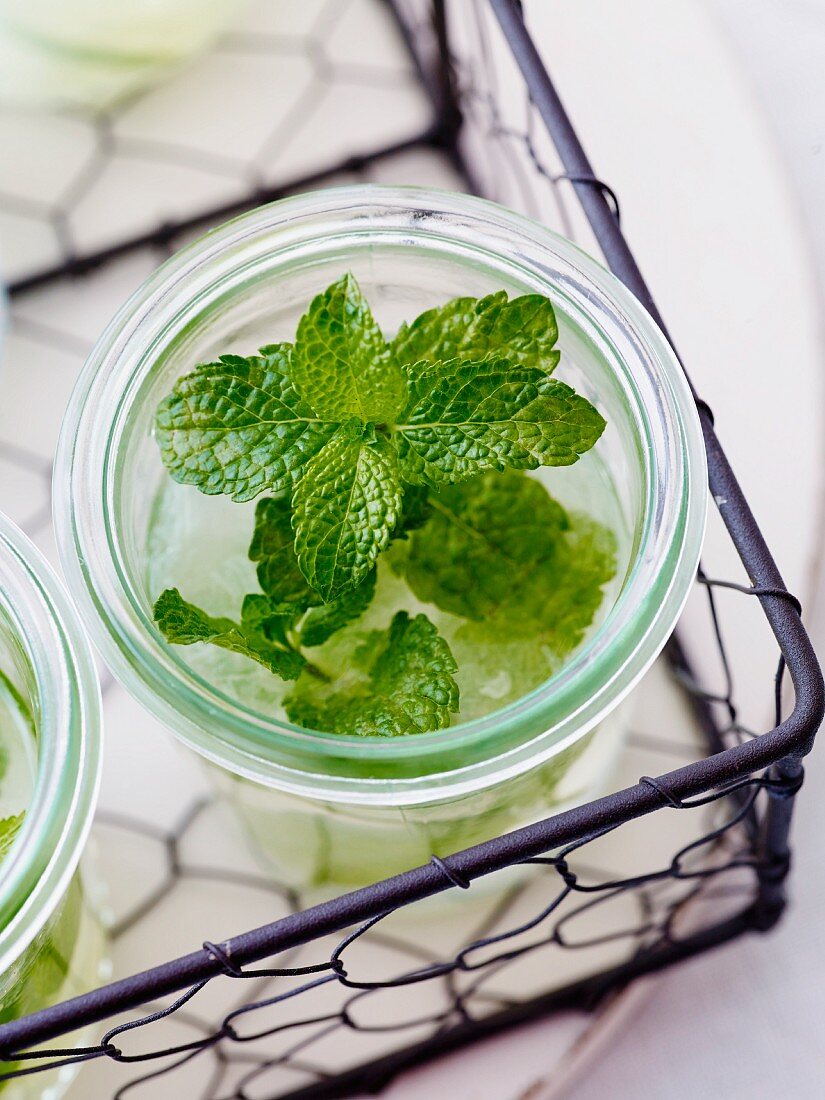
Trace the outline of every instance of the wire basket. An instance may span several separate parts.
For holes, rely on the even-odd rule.
[[[742,579],[719,580],[700,570],[697,581],[714,655],[694,667],[678,636],[669,643],[667,657],[701,734],[702,746],[690,763],[509,834],[311,908],[276,883],[265,883],[291,910],[288,916],[26,1017],[0,1026],[0,1051],[11,1068],[1,1079],[90,1060],[107,1059],[121,1068],[117,1098],[166,1074],[183,1075],[209,1067],[185,1095],[238,1100],[353,1096],[376,1091],[405,1068],[521,1023],[571,1006],[590,1008],[639,975],[656,971],[750,931],[768,931],[782,915],[790,860],[789,827],[803,764],[825,710],[821,674],[794,597],[786,588],[715,434],[711,410],[696,396],[707,448],[711,494],[744,568]],[[433,150],[469,189],[542,216],[549,208],[570,230],[583,211],[607,263],[665,328],[621,231],[617,197],[594,172],[534,45],[517,0],[490,0],[462,8],[442,0],[397,0],[389,6],[430,106],[425,124],[391,142],[364,146],[329,164],[264,187],[254,171],[242,196],[174,221],[167,219],[95,248],[64,247],[57,261],[22,273],[10,290],[18,299],[37,286],[92,271],[117,256],[149,246],[167,252],[194,230],[261,202],[349,174],[363,175],[387,159],[417,148]],[[762,607],[761,626],[778,648],[774,685],[775,725],[767,731],[750,728],[740,716],[723,627],[723,604],[735,614],[734,599]],[[462,942],[415,942],[416,905],[445,892],[472,913],[475,881],[524,863],[538,868],[528,886],[516,885],[462,928]],[[181,846],[212,804],[197,800],[170,832],[109,817],[110,829],[141,830],[167,854],[166,876],[113,932],[131,929],[187,869]],[[667,852],[640,852],[633,838],[652,815],[679,815],[678,842]],[[504,110],[497,90],[502,58],[523,83],[518,118]],[[331,1037],[359,1037],[357,1062],[333,1067],[317,1054]],[[561,981],[549,982],[560,955],[582,958]],[[262,878],[239,871],[220,880],[237,888]],[[604,855],[609,848],[627,853],[620,874]],[[80,1029],[97,1037],[89,1046],[69,1046]],[[786,672],[794,693],[792,709],[782,700]],[[381,960],[380,948],[404,946],[404,966],[397,950]]]

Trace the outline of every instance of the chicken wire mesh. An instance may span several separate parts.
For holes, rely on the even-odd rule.
[[[380,3],[331,0],[309,0],[304,4],[252,4],[237,24],[223,35],[206,61],[186,67],[176,79],[139,96],[92,113],[70,108],[33,112],[5,108],[0,114],[0,135],[5,153],[0,169],[0,239],[4,247],[4,270],[13,292],[93,268],[97,264],[145,246],[177,247],[187,232],[202,231],[244,209],[332,180],[342,171],[359,171],[412,148],[437,142],[440,123],[388,7]],[[378,94],[385,110],[372,109]],[[337,121],[345,115],[349,123],[343,130]],[[366,18],[370,38],[361,37]]]
[[[642,735],[666,758],[684,765],[591,804],[356,893],[307,909],[303,897],[260,872],[189,855],[188,843],[204,821],[221,810],[211,798],[196,798],[169,829],[120,815],[102,815],[98,830],[103,849],[123,853],[137,839],[160,849],[164,873],[121,914],[111,931],[115,943],[144,928],[183,880],[197,881],[207,890],[253,891],[271,898],[284,917],[252,933],[205,944],[202,950],[0,1029],[0,1047],[10,1064],[6,1078],[84,1061],[104,1062],[116,1073],[107,1095],[149,1094],[170,1074],[188,1094],[213,1100],[353,1096],[377,1091],[403,1068],[536,1016],[571,1006],[593,1007],[626,981],[751,930],[771,927],[783,909],[790,807],[802,780],[799,758],[810,746],[821,712],[820,675],[797,614],[725,462],[704,407],[713,489],[748,571],[720,581],[700,573],[695,601],[703,603],[707,646],[696,672],[676,639],[669,646],[670,665],[704,741],[703,749],[681,727],[648,723]],[[566,165],[543,118],[548,93],[522,36],[518,6],[508,0],[462,6],[406,1],[394,9],[414,60],[425,125],[385,146],[379,143],[263,191],[256,181],[229,204],[140,225],[140,230],[80,252],[66,237],[54,263],[33,267],[17,280],[17,299],[42,282],[87,270],[129,250],[152,249],[156,257],[229,210],[346,174],[369,180],[396,161],[401,176],[410,173],[409,150],[422,149],[440,161],[437,171],[458,173],[467,187],[557,225],[592,249],[593,240],[573,192],[598,205],[596,237],[615,268],[624,261],[603,221],[618,223],[618,203],[587,165]],[[764,606],[763,631],[775,635],[782,651],[775,680],[765,679],[765,695],[774,696],[775,728],[768,730],[742,718],[723,618]],[[39,484],[45,499],[32,505],[25,527],[34,534],[48,525],[49,459],[17,443],[2,442],[2,459]],[[65,334],[30,316],[23,318],[27,338],[66,354]],[[782,680],[786,657],[796,691],[796,709],[783,721]],[[322,40],[346,6],[324,8],[315,25]],[[649,814],[679,819],[651,844]],[[503,876],[508,880],[496,891],[483,889]],[[517,96],[501,91],[521,80]],[[491,8],[509,31],[505,40]]]

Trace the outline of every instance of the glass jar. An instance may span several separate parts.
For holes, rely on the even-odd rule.
[[[89,895],[89,884],[79,866],[94,811],[100,775],[100,697],[92,655],[76,613],[46,561],[18,529],[0,513],[0,818],[24,808],[23,822],[0,863],[0,1024],[93,989],[109,975],[105,936]],[[75,1074],[74,1066],[14,1079],[0,1086],[3,1100],[61,1096]],[[0,1062],[0,1074],[13,1067]],[[82,1042],[75,1033],[69,1041]]]
[[[161,267],[123,308],[97,343],[71,399],[57,456],[55,495],[59,546],[68,581],[110,666],[142,703],[207,761],[278,877],[292,885],[330,890],[364,884],[542,817],[604,791],[628,721],[620,705],[660,651],[676,620],[695,575],[706,515],[706,469],[698,418],[685,378],[666,340],[638,302],[616,279],[574,245],[525,218],[479,198],[412,188],[356,186],[293,197],[248,214],[206,235]],[[540,292],[554,301],[563,360],[556,373],[597,405],[609,425],[596,448],[574,466],[553,471],[553,491],[564,503],[606,480],[622,534],[619,579],[601,621],[579,650],[546,682],[497,711],[437,732],[389,739],[324,734],[297,727],[221,690],[195,670],[186,651],[166,645],[152,622],[153,589],[147,539],[160,486],[169,482],[151,432],[156,406],[181,374],[225,351],[249,352],[261,343],[293,339],[297,319],[312,297],[348,269],[355,274],[385,331],[455,295]],[[234,504],[223,499],[189,572],[205,572],[210,592],[222,585],[220,555],[209,561]],[[181,510],[197,489],[179,486]]]
[[[240,6],[241,0],[124,0],[104,5],[98,0],[0,0],[0,101],[12,105],[97,111],[110,106],[163,78],[177,64],[208,47]]]

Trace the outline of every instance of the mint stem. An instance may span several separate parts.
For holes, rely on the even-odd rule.
[[[319,667],[311,662],[307,661],[303,670],[310,675],[324,683],[332,683],[332,678]]]
[[[332,677],[330,676],[319,667],[307,659],[300,643],[300,635],[291,630],[286,635],[288,645],[290,649],[306,659],[303,671],[324,683],[332,683]]]

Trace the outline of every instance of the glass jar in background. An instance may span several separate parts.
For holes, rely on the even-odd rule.
[[[97,0],[0,0],[0,103],[47,108],[103,109],[159,80],[182,61],[208,47],[241,4],[241,0],[119,0],[115,3],[102,3]]]
[[[663,647],[694,579],[706,517],[706,469],[698,418],[687,384],[669,345],[635,298],[609,273],[570,243],[532,221],[478,198],[419,189],[358,186],[290,198],[232,221],[181,252],[151,277],[110,324],[87,363],[70,403],[58,451],[54,501],[60,551],[70,586],[108,663],[135,696],[180,739],[208,759],[214,779],[237,809],[258,851],[283,882],[323,893],[358,886],[492,837],[604,792],[628,728],[627,707],[620,705]],[[546,682],[496,709],[437,732],[387,739],[326,734],[296,727],[264,704],[254,667],[217,685],[211,671],[233,669],[234,656],[218,650],[208,659],[166,644],[151,620],[177,523],[184,543],[195,536],[198,555],[171,563],[187,597],[215,614],[229,614],[219,603],[239,579],[221,566],[237,530],[244,506],[171,483],[152,435],[155,409],[178,377],[223,352],[248,353],[264,343],[293,339],[297,320],[313,296],[347,270],[353,271],[385,332],[452,296],[538,292],[551,298],[557,312],[562,361],[556,374],[596,404],[608,422],[598,446],[572,467],[536,472],[566,508],[581,505],[610,525],[618,543],[618,570],[597,622],[578,650]]]
[[[0,850],[0,1024],[93,989],[109,976],[105,934],[96,912],[87,871],[79,867],[95,806],[100,774],[101,739],[99,690],[91,652],[75,611],[52,571],[37,550],[7,518],[0,513]],[[77,1068],[66,1066],[49,1074],[17,1078],[0,1085],[4,1100],[57,1099],[73,1079]],[[67,1041],[80,1044],[85,1037],[74,1034]],[[11,1067],[0,1062],[0,1073]]]

